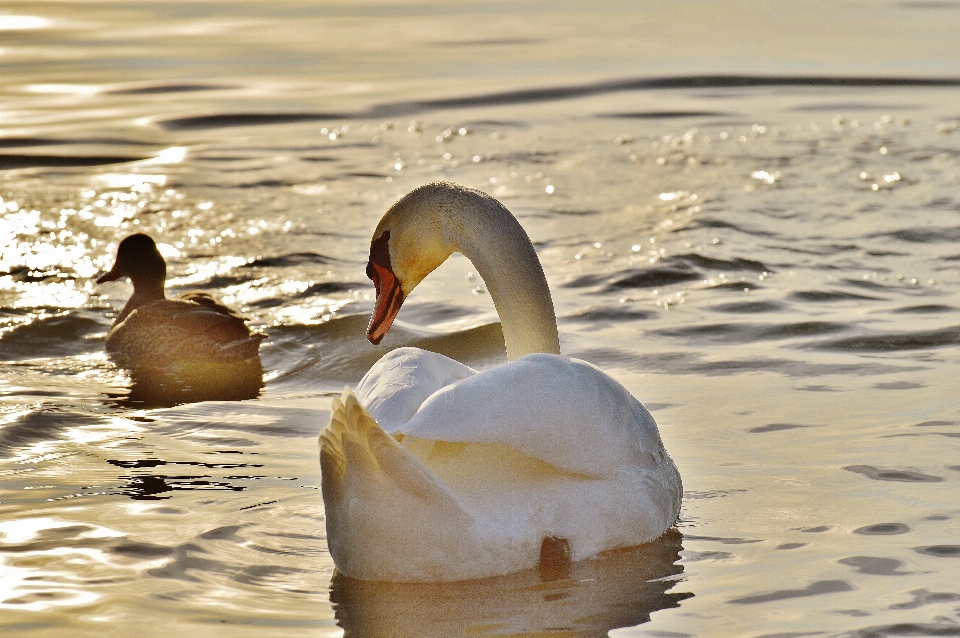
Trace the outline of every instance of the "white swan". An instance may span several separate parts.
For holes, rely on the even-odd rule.
[[[465,254],[482,277],[498,311],[510,362],[481,373],[442,355],[413,348],[398,348],[381,358],[362,379],[355,394],[348,389],[333,401],[330,422],[320,434],[323,497],[329,550],[340,573],[359,579],[397,581],[451,581],[505,574],[535,566],[556,551],[577,561],[610,549],[641,544],[657,538],[677,520],[683,493],[679,473],[663,447],[655,421],[646,408],[616,381],[589,363],[560,356],[555,314],[547,283],[531,242],[515,218],[499,201],[483,193],[450,183],[434,183],[412,190],[389,209],[374,232],[367,272],[376,285],[377,297],[367,336],[376,345],[387,332],[406,295],[453,252]]]

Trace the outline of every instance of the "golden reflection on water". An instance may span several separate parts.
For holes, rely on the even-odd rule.
[[[224,255],[202,261],[192,261],[183,275],[168,279],[167,285],[177,287],[187,286],[207,281],[213,277],[229,273],[237,267],[245,265],[249,260],[246,256]]]
[[[275,325],[318,325],[326,322],[335,316],[338,311],[347,306],[355,303],[355,299],[339,300],[328,299],[320,297],[300,304],[289,304],[274,313]]]
[[[14,293],[19,297],[13,305],[14,308],[33,308],[40,307],[63,308],[81,308],[88,302],[92,287],[89,281],[78,285],[76,281],[70,280],[59,282],[47,282],[40,286],[33,283],[11,282],[9,277],[0,277],[0,290],[6,290]]]
[[[30,30],[46,28],[52,26],[52,21],[38,16],[18,15],[0,15],[0,31],[9,31]]]
[[[53,537],[60,536],[59,531],[78,531],[75,536],[96,545],[97,539],[121,538],[122,534],[105,527],[87,524],[80,526],[75,522],[46,517],[0,521],[0,548],[17,547],[18,551],[4,554],[0,559],[0,609],[42,612],[58,607],[75,607],[95,603],[101,596],[88,588],[84,577],[111,567],[111,557],[96,547],[57,547]]]
[[[136,193],[149,193],[153,191],[155,187],[163,187],[167,182],[167,176],[163,174],[104,173],[96,177],[97,181],[101,182],[109,188],[114,189],[126,188]],[[92,197],[96,195],[96,190],[89,190],[82,193],[86,197]]]
[[[173,164],[182,162],[187,157],[187,148],[183,147],[170,147],[163,150],[155,157],[137,162],[140,165],[152,165]]]
[[[69,84],[33,84],[24,87],[27,92],[33,93],[57,95],[58,94],[91,96],[97,94],[100,90],[99,86],[91,85]]]

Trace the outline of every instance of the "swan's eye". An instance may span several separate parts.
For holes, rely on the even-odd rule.
[[[369,263],[376,264],[392,272],[389,245],[390,231],[386,231],[378,238],[371,243],[370,256]]]

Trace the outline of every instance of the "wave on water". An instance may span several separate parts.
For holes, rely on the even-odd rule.
[[[572,99],[623,92],[689,89],[733,89],[775,87],[835,87],[851,89],[899,88],[906,87],[960,87],[960,78],[939,77],[818,76],[713,75],[692,75],[651,78],[632,78],[576,85],[530,89],[429,100],[387,103],[352,112],[244,112],[222,113],[157,119],[156,123],[164,129],[172,131],[329,121],[385,118],[409,116],[444,110],[529,104]],[[603,116],[629,119],[654,119],[725,116],[720,112],[651,111],[645,112],[608,114]]]
[[[834,87],[857,88],[908,87],[945,87],[960,86],[960,78],[940,78],[845,76],[777,76],[755,75],[691,75],[653,78],[632,78],[577,85],[502,92],[476,96],[390,104],[374,107],[368,117],[379,117],[403,115],[425,111],[458,108],[519,104],[572,99],[612,93],[655,90],[745,88],[768,87]]]
[[[625,322],[640,321],[653,318],[655,316],[653,312],[628,308],[621,306],[613,306],[595,305],[563,316],[558,318],[561,323],[581,323],[592,324],[608,322]]]
[[[655,329],[654,334],[675,338],[684,338],[701,342],[726,343],[731,344],[748,343],[772,340],[812,337],[846,331],[850,328],[847,324],[836,322],[805,321],[799,322],[778,324],[754,322],[748,323],[738,323],[704,324],[674,328]]]
[[[242,88],[241,85],[233,84],[191,83],[166,83],[139,84],[133,86],[125,85],[103,91],[109,95],[148,95],[176,93],[220,91]]]
[[[758,261],[737,257],[726,259],[709,257],[694,253],[683,253],[658,259],[655,264],[611,273],[584,275],[567,282],[564,286],[570,288],[597,288],[596,293],[614,292],[632,288],[656,288],[696,281],[706,281],[714,278],[721,272],[725,278],[730,273],[772,273],[774,269]],[[752,281],[745,285],[756,286],[757,284]]]
[[[257,126],[309,122],[316,122],[356,118],[358,114],[341,113],[296,112],[292,113],[227,113],[163,119],[157,122],[165,129],[171,131],[198,130],[232,127]]]
[[[65,311],[58,308],[33,308],[28,310],[2,309],[5,330],[0,331],[0,360],[10,361],[54,357],[65,357],[101,351],[109,325],[104,319],[101,311],[93,309],[78,309]]]
[[[0,458],[13,456],[17,450],[34,443],[52,441],[62,437],[67,430],[88,425],[104,424],[107,419],[84,410],[71,409],[63,406],[48,406],[38,409],[28,409],[18,414],[8,415],[0,425]]]
[[[128,583],[146,578],[156,581],[158,591],[153,602],[190,599],[203,581],[213,577],[237,591],[253,586],[263,587],[287,597],[308,598],[307,586],[316,576],[312,567],[298,566],[294,562],[310,555],[309,546],[321,544],[322,537],[301,534],[299,539],[265,538],[254,529],[244,525],[194,528],[181,534],[169,534],[162,540],[151,534],[124,534],[110,527],[117,519],[102,524],[47,518],[25,518],[9,521],[11,527],[1,532],[17,531],[0,545],[0,556],[41,557],[48,569],[62,569],[61,560],[83,565],[83,569],[72,578],[66,579],[30,569],[11,569],[10,574],[15,593],[2,601],[6,614],[11,608],[30,609],[32,603],[39,603],[36,608],[49,611],[45,604],[90,604],[97,599],[87,591],[111,583]],[[218,550],[225,546],[239,548],[250,542],[252,536],[257,539],[256,550],[225,554]],[[191,511],[171,505],[164,510],[167,515],[188,520]]]
[[[868,377],[921,370],[926,366],[915,365],[896,365],[866,360],[854,363],[815,362],[798,359],[772,356],[743,356],[725,357],[719,352],[714,352],[707,356],[699,352],[675,352],[641,355],[615,348],[587,348],[573,351],[569,354],[603,368],[633,371],[642,370],[648,373],[659,373],[673,375],[702,375],[708,377],[724,376],[754,372],[768,372],[792,378],[817,378],[829,375]]]
[[[855,352],[893,352],[928,349],[949,346],[954,346],[960,344],[960,326],[954,326],[941,329],[866,335],[816,343],[812,347],[823,350]]]
[[[134,162],[149,159],[149,155],[134,156],[130,155],[123,156],[119,155],[76,155],[66,153],[58,155],[28,154],[0,154],[0,170],[8,170],[30,168],[70,168],[93,167]]]

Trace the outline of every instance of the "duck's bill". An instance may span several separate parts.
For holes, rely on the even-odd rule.
[[[368,265],[367,274],[373,281],[376,288],[376,302],[367,331],[367,338],[373,345],[378,345],[389,330],[405,298],[400,282],[391,270],[371,261]]]
[[[120,279],[122,275],[114,270],[112,270],[105,273],[98,278],[97,277],[96,283],[99,284],[106,282],[113,281]]]

